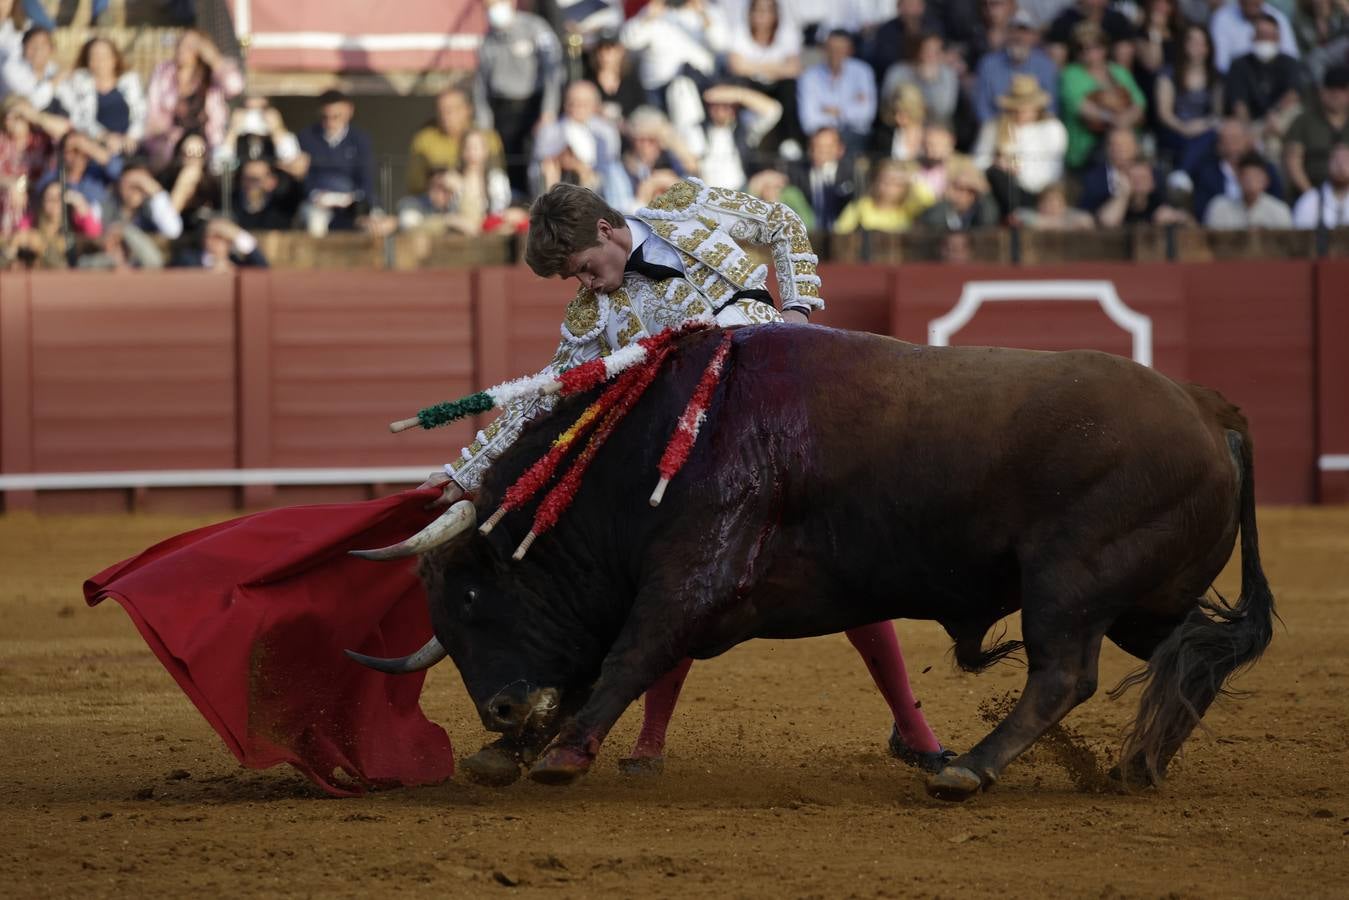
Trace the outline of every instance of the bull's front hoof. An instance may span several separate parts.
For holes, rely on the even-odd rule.
[[[562,786],[570,784],[586,774],[591,764],[591,758],[582,751],[567,747],[556,747],[546,752],[530,769],[530,778],[539,783],[555,786]]]
[[[943,748],[933,752],[915,750],[906,744],[901,737],[897,727],[892,726],[892,731],[888,744],[890,754],[903,763],[929,773],[938,773],[957,756],[955,751]]]
[[[631,757],[620,759],[618,765],[619,770],[623,775],[642,776],[658,776],[663,773],[664,761],[663,756],[651,756],[649,757]]]
[[[499,742],[484,747],[476,753],[462,761],[461,768],[469,780],[481,785],[497,787],[508,786],[521,777],[521,763],[519,755],[501,746]]]
[[[973,771],[962,766],[948,765],[940,771],[930,776],[926,783],[927,794],[935,798],[947,801],[963,801],[978,793],[984,784],[979,775]]]
[[[1142,756],[1135,756],[1122,765],[1113,766],[1108,774],[1109,779],[1125,791],[1132,791],[1158,787],[1165,773],[1160,771],[1156,776],[1149,770]]]

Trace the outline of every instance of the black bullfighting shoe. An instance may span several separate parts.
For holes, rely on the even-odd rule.
[[[937,773],[958,755],[955,751],[944,748],[934,752],[918,751],[908,746],[902,739],[896,726],[892,726],[892,731],[888,744],[890,754],[901,762],[929,773]]]

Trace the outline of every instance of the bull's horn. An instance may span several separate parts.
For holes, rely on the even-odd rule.
[[[418,533],[399,543],[379,549],[350,551],[352,555],[371,560],[391,560],[419,554],[448,542],[461,533],[472,529],[476,523],[476,508],[470,500],[459,500],[444,513]]]
[[[347,656],[356,662],[375,670],[389,674],[406,674],[421,671],[429,668],[447,657],[447,652],[434,635],[425,645],[413,654],[399,658],[382,658],[369,656],[350,650],[344,651]]]

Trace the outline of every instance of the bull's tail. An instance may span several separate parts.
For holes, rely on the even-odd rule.
[[[1257,660],[1271,641],[1275,615],[1274,598],[1260,563],[1255,508],[1252,445],[1243,419],[1232,410],[1233,426],[1227,433],[1229,446],[1240,461],[1240,522],[1241,594],[1234,605],[1204,599],[1156,649],[1145,668],[1125,679],[1114,691],[1119,693],[1135,684],[1144,683],[1138,714],[1123,744],[1121,769],[1126,779],[1142,778],[1158,783],[1171,759],[1218,695],[1227,692],[1226,683],[1235,673]]]

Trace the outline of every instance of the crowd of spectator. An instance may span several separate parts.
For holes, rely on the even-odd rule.
[[[948,255],[958,257],[965,232],[1000,224],[1061,231],[1146,223],[1231,229],[1349,227],[1349,0],[691,0],[486,0],[488,23],[475,71],[435,98],[433,113],[410,141],[402,199],[380,198],[373,145],[347,96],[332,90],[320,96],[318,120],[294,133],[266,98],[246,93],[240,68],[199,31],[185,30],[173,55],[141,82],[109,38],[88,40],[69,71],[55,63],[50,29],[0,0],[0,228],[9,261],[36,266],[124,267],[265,265],[254,232],[284,229],[479,235],[522,231],[530,199],[561,181],[589,186],[626,213],[643,206],[685,175],[789,204],[813,230],[837,233],[927,231],[959,236]]]

